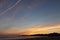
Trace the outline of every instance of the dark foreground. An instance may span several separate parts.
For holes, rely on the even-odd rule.
[[[37,34],[29,36],[4,36],[2,37],[1,35],[0,40],[60,40],[60,34],[56,33],[51,33],[49,34]]]
[[[1,40],[60,40],[60,36],[57,36],[53,37],[42,37],[32,38],[20,39],[0,39]]]
[[[34,38],[22,39],[16,39],[19,40],[60,40],[60,36],[56,37],[44,37]]]

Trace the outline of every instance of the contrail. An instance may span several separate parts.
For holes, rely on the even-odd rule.
[[[0,12],[0,16],[1,16],[7,12],[8,11],[15,7],[21,0],[18,0],[15,4],[7,9],[1,13]]]

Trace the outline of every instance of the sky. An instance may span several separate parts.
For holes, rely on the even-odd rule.
[[[33,34],[42,33],[40,34],[44,33],[42,34],[47,33],[56,32],[60,33],[60,0],[0,0],[0,33],[4,33],[5,35],[5,33],[10,34]],[[27,32],[27,30],[28,30],[28,31]],[[48,31],[47,32],[47,30],[48,30]]]

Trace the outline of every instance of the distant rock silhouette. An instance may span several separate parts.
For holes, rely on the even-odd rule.
[[[53,32],[55,33],[43,34],[36,34],[30,36],[60,36],[60,33],[57,33]]]
[[[48,36],[60,36],[60,34],[58,33],[54,33],[56,32],[48,34]]]

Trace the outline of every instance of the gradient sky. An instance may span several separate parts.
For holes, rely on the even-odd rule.
[[[49,30],[53,30],[51,32],[60,32],[59,29],[60,29],[60,0],[0,0],[0,33],[5,33],[5,32],[8,33],[9,32],[9,33],[13,33],[14,32],[14,33],[16,32],[19,33],[19,32],[22,33],[22,29],[24,32],[23,32],[24,33],[28,32],[25,30],[24,29],[30,29],[30,28],[34,28],[33,30],[35,30],[36,27],[37,29],[40,28],[40,29],[43,29],[47,27],[48,31],[47,33],[49,33]],[[43,33],[44,32],[46,33],[46,31],[42,31],[40,30],[40,32],[39,33]],[[29,33],[31,32],[32,34],[35,34],[31,32],[32,31],[32,29],[31,29],[31,31],[29,30],[30,32]],[[48,29],[48,28],[53,27],[52,29]],[[34,31],[35,33],[38,33],[38,32],[36,32]],[[56,25],[59,25],[59,26],[56,26]],[[53,25],[52,27],[51,25]],[[38,26],[40,26],[39,28]],[[55,28],[54,26],[56,26]],[[48,26],[48,25],[50,25]],[[41,27],[43,27],[41,28]],[[49,27],[50,26],[50,27]]]

